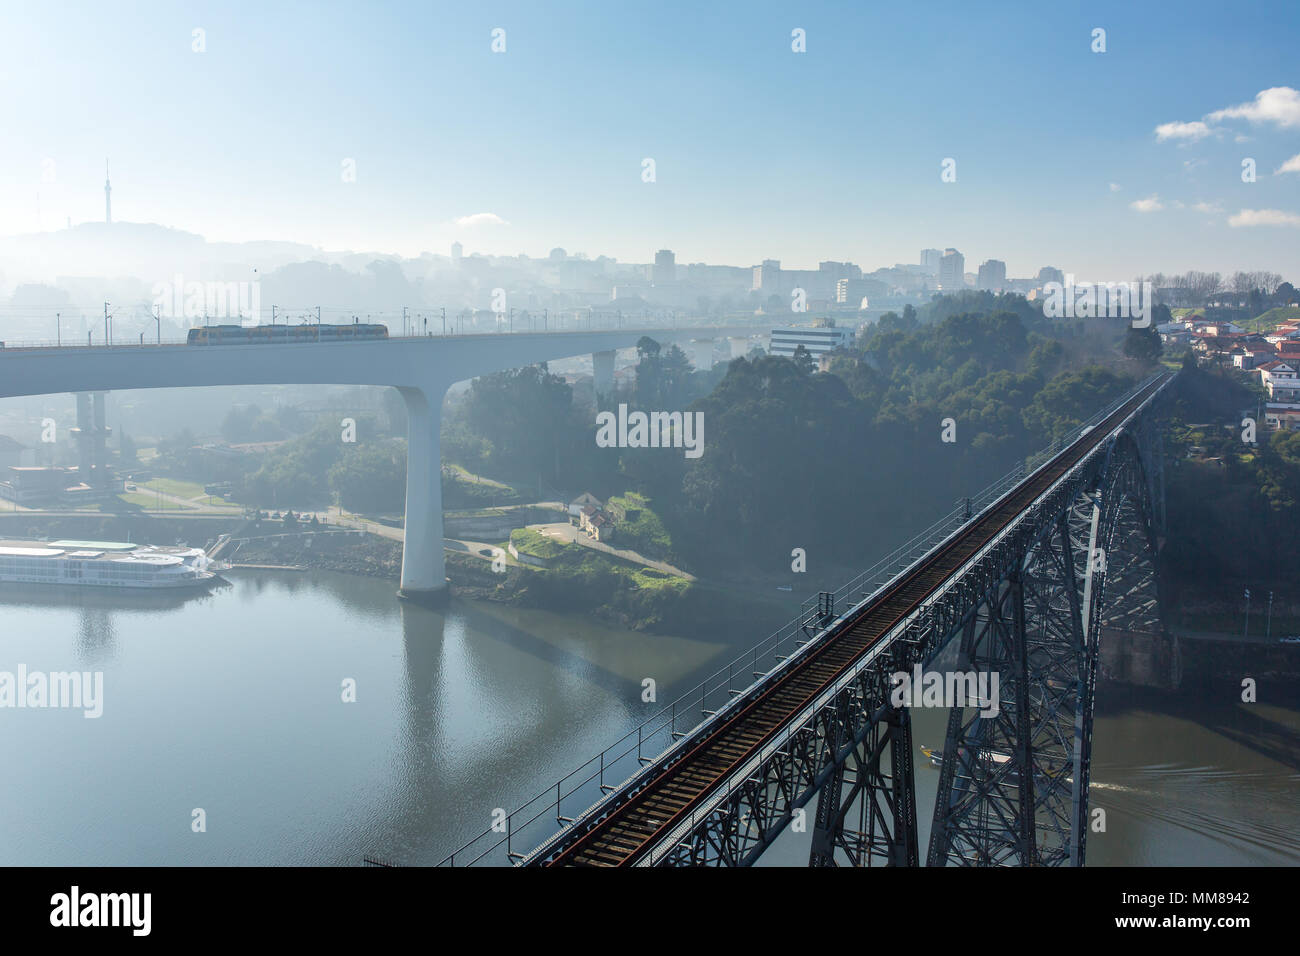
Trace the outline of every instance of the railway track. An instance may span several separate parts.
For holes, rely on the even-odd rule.
[[[1166,381],[1162,375],[1081,438],[1021,482],[993,507],[843,624],[789,672],[724,721],[665,770],[543,865],[550,866],[631,866],[758,751],[766,742],[924,601],[939,586],[1098,444]]]

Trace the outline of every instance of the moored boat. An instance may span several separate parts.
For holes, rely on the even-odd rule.
[[[0,539],[0,582],[140,589],[204,588],[219,579],[203,549],[178,546],[174,547],[118,542],[62,540],[46,541],[23,539]]]

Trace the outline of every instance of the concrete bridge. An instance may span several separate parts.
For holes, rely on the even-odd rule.
[[[400,593],[405,598],[435,603],[446,597],[441,498],[439,433],[442,400],[448,388],[456,382],[499,371],[591,353],[597,394],[612,392],[615,350],[634,346],[642,336],[683,346],[698,368],[711,368],[715,339],[730,339],[732,355],[742,354],[750,336],[767,332],[766,328],[711,327],[672,329],[626,329],[416,337],[330,342],[188,346],[176,344],[81,347],[0,348],[0,398],[69,392],[90,393],[129,389],[284,384],[395,386],[403,397],[408,415],[408,455],[404,545]]]

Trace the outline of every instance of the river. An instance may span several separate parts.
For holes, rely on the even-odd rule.
[[[400,602],[387,582],[338,573],[231,572],[231,586],[189,597],[6,586],[0,593],[0,671],[90,671],[103,673],[103,716],[90,720],[74,709],[0,709],[0,750],[6,758],[0,793],[0,864],[86,865],[357,865],[368,855],[408,864],[433,864],[488,825],[494,807],[513,808],[583,761],[752,642],[751,635],[698,638],[641,634],[607,627],[579,614],[547,614],[457,599],[443,613]],[[1300,863],[1300,711],[1276,705],[1186,700],[1126,688],[1101,704],[1094,739],[1092,806],[1107,809],[1107,830],[1089,837],[1089,863],[1115,865]],[[917,792],[922,842],[927,836],[937,772],[917,753]],[[763,858],[766,863],[806,863],[807,836],[789,833]],[[942,746],[944,714],[916,712],[915,743]],[[642,703],[642,681],[654,678],[660,704]],[[345,702],[345,683],[354,681],[355,701]]]

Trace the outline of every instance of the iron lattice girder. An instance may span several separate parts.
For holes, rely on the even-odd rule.
[[[643,865],[751,865],[808,802],[827,785],[856,787],[848,799],[870,801],[871,812],[906,813],[907,803],[894,796],[902,768],[892,763],[890,774],[880,773],[870,761],[878,759],[888,708],[889,676],[929,661],[956,635],[964,635],[973,665],[998,666],[1003,679],[999,716],[989,723],[1012,750],[1011,760],[994,768],[978,746],[967,751],[960,776],[952,740],[977,741],[988,735],[977,716],[967,721],[953,710],[940,788],[959,808],[943,839],[962,848],[955,856],[967,862],[1054,864],[1083,861],[1092,701],[1106,574],[1095,570],[1090,609],[1083,608],[1079,590],[1088,573],[1092,494],[1103,502],[1102,534],[1108,553],[1116,549],[1121,497],[1133,498],[1149,532],[1151,507],[1137,444],[1124,432],[1099,447],[1025,511],[1013,525],[983,549],[886,642],[870,651],[855,671],[799,724],[791,726],[700,812],[642,860]],[[874,860],[879,843],[869,833],[853,852]],[[907,833],[906,821],[891,820],[887,831],[896,846]],[[839,833],[826,833],[844,852],[856,836],[843,833],[842,814]],[[931,832],[930,862],[947,860],[948,852],[936,853],[936,830]],[[1080,619],[1089,612],[1086,635]]]
[[[905,708],[889,708],[883,719],[872,721],[869,732],[820,790],[809,867],[837,867],[841,856],[848,866],[870,866],[877,862],[893,866],[916,866],[920,860],[918,853],[910,712]],[[889,772],[881,765],[888,754]],[[856,827],[848,824],[856,810]]]
[[[1103,625],[1160,631],[1152,498],[1138,443],[1125,433],[1106,447],[1068,489],[1072,496],[1051,528],[1043,527],[1021,562],[988,587],[963,633],[963,657],[980,670],[999,671],[1003,708],[1011,707],[1016,717],[989,720],[951,709],[928,861],[931,865],[958,864],[1082,865],[1085,854],[1093,704],[1100,630]]]
[[[999,713],[990,720],[975,707],[951,708],[928,861],[932,866],[952,862],[969,865],[1053,865],[1070,856],[1075,801],[1071,789],[1078,703],[1086,676],[1075,559],[1065,512],[1036,541],[1017,569],[991,587],[963,634],[960,665],[999,675]]]

